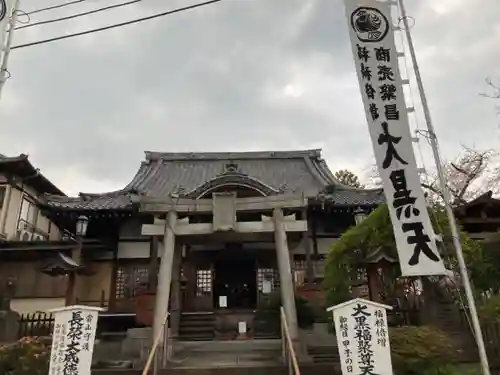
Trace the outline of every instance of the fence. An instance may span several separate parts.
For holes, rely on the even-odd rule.
[[[493,361],[496,366],[500,366],[500,323],[491,323],[489,324],[483,324],[482,327],[483,337],[485,342],[486,350],[491,361]]]
[[[46,336],[50,336],[52,332],[54,324],[54,318],[51,313],[39,312],[28,314],[23,314],[20,316],[18,334],[20,338],[29,336],[34,337]]]

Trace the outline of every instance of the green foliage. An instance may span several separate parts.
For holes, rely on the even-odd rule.
[[[49,373],[50,350],[49,346],[36,338],[27,337],[22,339],[15,343],[4,345],[0,345],[0,374],[5,375],[45,375]]]
[[[479,375],[483,373],[477,368],[464,368],[464,366],[459,367],[459,366],[446,365],[440,367],[427,369],[420,373],[423,375]]]
[[[390,328],[390,341],[393,365],[397,373],[412,375],[413,374],[438,374],[442,375],[449,374],[449,372],[438,372],[449,370],[449,366],[457,362],[457,351],[453,344],[453,342],[446,334],[435,327],[425,326],[416,327],[412,326]]]
[[[362,267],[361,263],[369,253],[378,250],[393,258],[398,259],[392,226],[387,205],[380,205],[361,223],[348,229],[333,245],[326,261],[324,286],[326,290],[326,298],[329,305],[344,302],[350,298],[349,289],[351,272],[358,266]],[[465,233],[461,233],[461,241],[465,257],[473,279],[482,288],[491,283],[492,271],[490,266],[485,265],[483,252],[478,243],[468,237]],[[435,232],[443,235],[443,246],[441,250],[446,260],[451,267],[455,267],[453,240],[445,212],[437,206],[429,210],[430,216]],[[497,272],[500,273],[500,257]]]
[[[352,172],[348,170],[340,170],[336,172],[335,171],[335,176],[343,185],[356,188],[364,188],[364,187],[359,180],[358,176],[356,175]]]
[[[500,323],[500,295],[495,295],[484,302],[480,306],[478,310],[479,315],[482,321],[486,323]]]
[[[500,294],[500,253],[499,249],[500,241],[497,241],[483,244],[482,248],[479,254],[468,262],[468,267],[473,279],[476,290],[480,292],[484,292],[487,291],[494,294]]]
[[[330,251],[326,260],[324,286],[326,290],[326,300],[328,305],[333,305],[344,302],[350,298],[349,290],[351,273],[364,258],[368,255],[369,251],[381,248],[393,257],[397,257],[395,249],[395,243],[387,205],[382,205],[375,210],[362,222],[358,225],[352,227],[342,234],[341,238],[335,242]]]

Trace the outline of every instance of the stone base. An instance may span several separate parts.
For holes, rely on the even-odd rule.
[[[18,313],[13,311],[0,311],[0,342],[12,342],[17,341],[18,337],[19,329],[19,319],[20,317]]]
[[[145,328],[137,328],[129,329],[123,342],[122,343],[122,350],[121,350],[123,358],[127,358],[133,360],[134,363],[143,363],[147,358],[150,349],[152,344],[152,328],[149,327]]]

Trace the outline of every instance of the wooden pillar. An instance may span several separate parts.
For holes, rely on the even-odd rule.
[[[286,231],[285,232],[283,211],[277,207],[273,212],[273,216],[275,228],[275,240],[280,280],[281,300],[286,316],[290,335],[292,340],[298,340],[299,338],[298,324],[295,300],[294,285],[290,261],[290,255],[288,247]]]
[[[308,230],[305,232],[303,232],[303,239],[305,247],[306,265],[306,284],[311,285],[314,281],[314,273],[313,264],[311,256],[312,245],[311,242],[311,232],[310,225],[308,225]],[[303,212],[304,217],[301,219],[309,222],[306,208]]]
[[[176,246],[173,260],[172,271],[172,287],[170,302],[170,317],[171,337],[177,337],[179,333],[180,320],[182,307],[180,277],[181,279],[182,253],[182,246]]]
[[[373,263],[366,264],[367,280],[370,300],[377,302],[381,302],[380,295],[380,286],[378,272],[378,265]]]
[[[118,271],[118,242],[116,242],[113,251],[113,255],[111,269],[110,286],[108,300],[108,310],[111,311],[115,310],[116,306],[117,275]]]
[[[148,283],[148,293],[152,293],[156,292],[158,281],[159,264],[160,264],[158,249],[158,245],[159,241],[157,236],[152,236],[150,240],[150,255],[148,271],[149,278]]]
[[[175,245],[175,234],[174,232],[177,220],[177,213],[174,211],[169,211],[167,215],[163,240],[163,246],[158,279],[158,285],[155,305],[153,327],[153,337],[156,338],[160,334],[169,306],[172,275],[172,269]],[[160,342],[163,342],[163,334],[160,340]]]
[[[318,248],[317,237],[317,231],[316,216],[314,215],[314,211],[313,211],[310,218],[311,230],[312,241],[313,249],[313,260],[318,260],[319,258]]]

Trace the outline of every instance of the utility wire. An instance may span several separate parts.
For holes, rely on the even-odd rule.
[[[46,11],[64,7],[75,4],[87,1],[89,0],[72,0],[74,1],[64,3],[62,4],[51,6],[44,8],[34,10],[26,13],[28,15],[34,14]]]
[[[104,7],[99,8],[94,10],[78,13],[72,15],[54,19],[47,20],[21,26],[16,27],[15,30],[23,29],[31,27],[63,21],[80,17],[96,13],[107,10],[129,5],[139,2],[143,0],[133,0],[124,3],[116,4]]]
[[[11,47],[12,50],[34,46],[79,36],[90,34],[97,32],[104,31],[120,27],[138,23],[149,20],[193,9],[224,1],[222,0],[213,0],[207,1],[201,3],[179,8],[145,17],[140,18],[116,24],[106,26],[85,31],[61,36],[23,44],[18,45]],[[78,0],[81,1],[86,1],[84,0]]]

